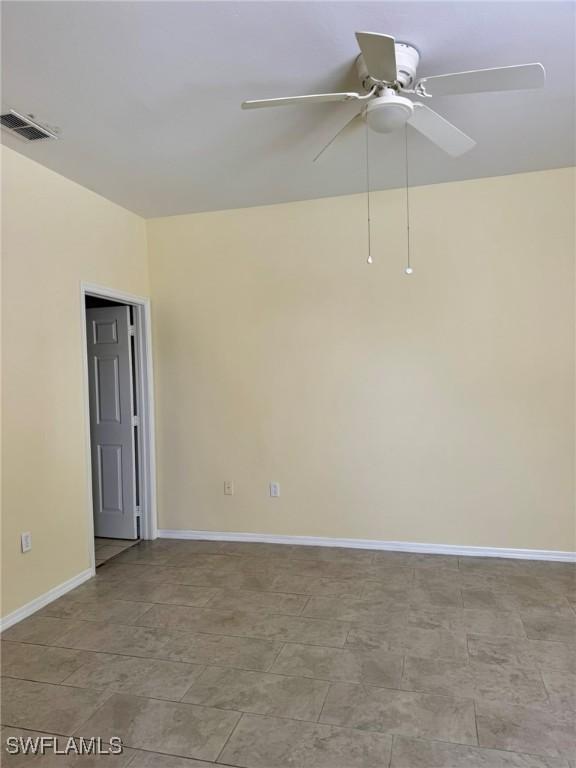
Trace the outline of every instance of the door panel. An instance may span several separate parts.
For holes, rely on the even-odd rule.
[[[94,357],[95,372],[96,420],[99,425],[108,422],[121,423],[120,402],[119,357]]]
[[[97,481],[99,486],[100,506],[100,512],[123,513],[122,477],[122,447],[113,445],[105,446],[98,445]]]
[[[137,538],[135,458],[133,424],[132,417],[134,412],[131,349],[128,306],[86,309],[87,327],[89,383],[94,518],[95,536],[116,538]]]

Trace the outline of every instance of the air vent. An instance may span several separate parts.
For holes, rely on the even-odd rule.
[[[14,111],[15,110],[11,110],[7,113],[0,115],[0,124],[14,134],[28,141],[36,141],[46,139],[58,139],[57,134],[34,121],[32,119]]]

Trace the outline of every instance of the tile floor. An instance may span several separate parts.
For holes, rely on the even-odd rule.
[[[95,537],[95,565],[98,567],[112,558],[118,555],[122,552],[138,544],[138,540],[130,540],[103,538]]]
[[[576,566],[570,564],[272,545],[162,540],[139,543],[99,569],[96,577],[2,634],[2,737],[41,734],[82,737],[120,737],[125,747],[123,755],[96,759],[110,768],[200,768],[216,764],[246,768],[576,768]],[[2,765],[92,766],[91,757],[7,757]]]

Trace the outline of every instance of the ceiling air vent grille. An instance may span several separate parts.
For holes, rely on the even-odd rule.
[[[39,124],[31,119],[12,110],[7,113],[0,115],[0,124],[14,134],[28,141],[36,141],[46,139],[55,139],[59,137],[52,131]]]

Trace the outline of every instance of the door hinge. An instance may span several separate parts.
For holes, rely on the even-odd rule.
[[[140,426],[140,420],[139,416],[135,415],[133,415],[132,418],[132,426],[136,426],[136,427]]]
[[[141,517],[141,508],[140,506],[136,506],[135,509],[135,514],[137,518]]]
[[[129,325],[129,334],[130,336],[134,336],[135,334],[135,326],[133,325]]]

